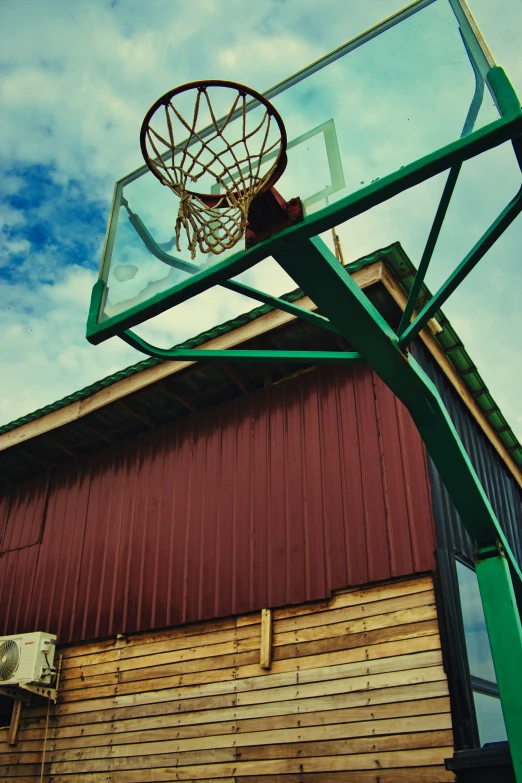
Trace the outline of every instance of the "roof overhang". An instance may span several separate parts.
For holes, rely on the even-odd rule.
[[[33,414],[0,428],[0,465],[4,465],[8,481],[24,476],[23,463],[34,464],[27,472],[40,472],[50,464],[45,452],[31,447],[46,446],[60,455],[59,461],[72,458],[143,430],[165,423],[148,414],[142,404],[137,406],[133,403],[160,390],[178,405],[185,415],[195,409],[190,393],[175,386],[176,378],[185,379],[190,371],[194,372],[202,364],[193,362],[146,360]],[[432,320],[420,334],[420,338],[516,480],[522,487],[522,474],[514,451],[521,448],[508,427],[501,427],[501,432],[511,435],[515,447],[507,445],[479,403],[484,395],[492,400],[477,372],[471,390],[468,365],[476,371],[460,342],[441,312],[441,320]],[[402,312],[406,303],[405,279],[412,274],[413,267],[400,245],[396,244],[347,266],[351,275],[361,288],[370,291],[384,290]],[[191,340],[190,344],[201,349],[224,350],[260,339],[266,339],[297,320],[294,315],[264,306]],[[253,389],[237,365],[223,368],[231,383],[243,393]],[[82,432],[92,432],[92,440],[85,449],[77,449],[71,427],[76,423],[81,424]],[[122,415],[136,420],[137,427],[113,427],[114,437],[110,426],[111,416],[116,420],[116,411]],[[314,303],[307,297],[296,292],[288,297],[300,307],[312,311],[316,309]],[[280,380],[295,375],[294,368],[279,369]],[[458,344],[460,348],[459,369],[452,354]],[[444,347],[451,331],[450,348]],[[329,332],[328,339],[342,340]],[[150,398],[151,409],[158,405]],[[7,469],[11,461],[14,473]]]

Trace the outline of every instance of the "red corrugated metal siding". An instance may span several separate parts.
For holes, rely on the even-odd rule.
[[[4,551],[0,558],[1,633],[42,629],[58,633],[61,642],[147,629],[326,597],[335,589],[433,568],[434,535],[423,446],[409,416],[389,391],[366,367],[334,368],[322,369],[189,417],[177,423],[57,469],[48,482],[41,479],[26,483],[14,493],[4,539]]]
[[[0,502],[0,553],[19,549],[36,543],[40,540],[43,514],[47,496],[47,478],[38,477],[38,478],[20,482],[15,493],[6,494]]]

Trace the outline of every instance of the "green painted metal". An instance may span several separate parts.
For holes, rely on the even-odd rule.
[[[325,318],[282,299],[266,293],[245,284],[232,280],[227,280],[221,287],[248,297],[303,319],[315,325],[337,332],[336,328]],[[126,201],[121,200],[129,214],[129,220],[148,249],[154,256],[171,267],[194,274],[200,271],[197,265],[183,260],[164,251],[155,241],[139,216],[131,211]]]
[[[279,298],[260,291],[244,284],[233,281],[227,281],[222,287],[257,300],[269,305],[275,309],[281,310],[307,321],[312,324],[336,333],[339,333],[337,328],[325,317],[310,311]]]
[[[122,339],[130,345],[154,357],[176,361],[209,361],[258,362],[262,363],[273,362],[316,364],[341,364],[361,362],[361,357],[357,352],[334,351],[294,351],[272,350],[242,350],[228,349],[222,350],[181,348],[161,349],[153,346],[128,329],[121,335]]]
[[[290,276],[305,290],[313,288],[315,301],[368,363],[407,407],[477,550],[500,544],[505,554],[505,571],[510,573],[502,575],[481,563],[481,596],[499,595],[504,601],[508,592],[506,583],[512,576],[520,587],[522,575],[480,482],[434,385],[412,356],[401,351],[395,334],[322,241],[316,238],[294,243],[293,249],[276,253],[276,259]],[[521,604],[516,605],[514,592],[511,586],[510,611],[503,609],[509,629],[507,635],[514,645],[511,649],[497,637],[506,631],[492,616],[496,613],[491,601],[488,607],[490,622],[488,629],[496,671],[503,671],[498,683],[504,712],[507,716],[506,725],[518,783],[522,783],[522,719],[522,649],[521,645],[522,629],[520,619]]]
[[[331,229],[404,191],[458,164],[500,144],[522,132],[522,113],[516,95],[502,68],[495,67],[488,75],[488,79],[505,113],[504,117],[434,152],[316,212],[299,223],[245,251],[241,251],[222,261],[194,275],[189,279],[139,305],[99,323],[88,322],[87,338],[92,344],[97,344],[202,292],[215,285],[219,285],[247,270],[279,249],[292,244],[295,239],[309,238]],[[101,312],[98,308],[98,320]]]
[[[510,564],[520,576],[518,567],[492,509],[434,385],[411,354],[402,352],[394,332],[321,239],[317,238],[294,243],[291,249],[277,252],[276,259],[287,273],[305,290],[313,288],[315,301],[319,307],[329,314],[330,319],[362,357],[382,378],[409,410],[473,541],[480,547],[499,540],[509,554]]]
[[[435,315],[441,331],[431,336],[460,378],[465,387],[469,391],[478,407],[517,466],[522,469],[522,447],[485,384],[477,368],[458,335],[441,309]],[[381,250],[373,255],[373,261],[382,261],[397,281],[404,293],[408,296],[414,283],[416,270],[401,246],[397,244]],[[431,298],[431,294],[423,284],[418,301],[421,308]],[[352,272],[361,268],[361,264],[369,263],[372,255],[347,266],[348,271]],[[518,356],[512,358],[518,361]]]
[[[104,282],[102,279],[98,279],[94,285],[92,290],[90,304],[87,319],[87,336],[95,330],[97,326],[98,315],[101,309],[102,301],[106,287]]]
[[[444,303],[509,226],[522,210],[522,188],[487,230],[473,248],[432,298],[425,306],[413,322],[400,337],[400,347],[408,345],[418,334]]]
[[[522,631],[519,612],[508,562],[502,551],[495,548],[492,556],[486,557],[487,553],[479,553],[479,558],[476,563],[476,570],[496,675],[516,779],[522,781],[522,706],[520,688],[522,669]]]
[[[449,205],[462,165],[458,164],[451,168],[446,182],[443,191],[441,198],[426,244],[418,269],[417,273],[404,310],[398,330],[399,339],[400,341],[409,324],[423,284],[427,270],[433,254]]]
[[[448,0],[459,22],[464,45],[474,72],[475,80],[475,90],[463,128],[461,138],[471,133],[477,118],[483,99],[485,81],[490,70],[494,65],[492,58],[484,42],[477,39],[475,32],[471,26],[471,16],[465,0]],[[462,165],[460,162],[451,168],[446,182],[418,269],[398,330],[400,340],[409,324],[433,254]]]

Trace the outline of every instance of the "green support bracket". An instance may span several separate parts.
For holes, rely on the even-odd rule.
[[[404,347],[411,343],[412,341],[441,307],[444,303],[509,226],[522,210],[522,187],[517,194],[505,208],[487,230],[469,253],[425,306],[410,326],[400,336],[400,346]]]
[[[316,303],[360,354],[363,360],[371,366],[409,410],[466,526],[471,537],[481,548],[499,540],[508,552],[509,547],[493,511],[434,385],[411,354],[401,351],[395,333],[320,238],[290,243],[285,251],[279,251],[275,257],[287,273],[305,290],[313,290]],[[514,557],[510,552],[510,562],[520,576]]]
[[[258,290],[244,284],[229,280],[221,286],[227,289],[269,305],[275,309],[281,310],[321,328],[324,328],[335,333],[339,334],[338,330],[327,318],[277,297]]]
[[[204,349],[186,349],[182,347],[167,349],[158,348],[148,343],[134,332],[127,330],[121,335],[121,339],[133,347],[153,357],[175,361],[254,362],[260,363],[277,362],[304,364],[349,364],[362,362],[361,357],[357,352],[335,351],[247,350],[226,349],[222,350]]]
[[[233,280],[229,280],[221,284],[223,288],[264,303],[321,327],[337,332],[336,328],[325,318],[308,310],[302,308],[278,297],[271,295],[240,282]],[[122,202],[129,215],[129,221],[146,246],[150,253],[164,263],[183,272],[193,275],[201,271],[200,267],[193,263],[185,261],[168,253],[159,246],[150,233],[138,214],[131,211],[127,201],[122,198]]]
[[[235,254],[206,269],[198,270],[188,279],[124,313],[98,322],[107,288],[103,278],[94,286],[86,337],[93,345],[116,335],[148,355],[173,360],[305,362],[309,364],[366,361],[409,410],[428,451],[477,550],[477,573],[517,783],[522,783],[522,574],[505,536],[435,386],[405,348],[522,210],[522,190],[500,215],[411,325],[407,324],[435,244],[462,163],[510,139],[522,169],[522,114],[519,101],[502,68],[491,67],[488,51],[480,43],[470,52],[487,82],[502,118],[343,198],[250,249]],[[419,275],[397,336],[318,235],[364,212],[448,169],[450,173],[426,246]],[[216,285],[227,287],[341,334],[357,352],[215,350],[154,347],[132,332],[130,328]],[[312,299],[324,316],[303,311],[290,303],[230,280],[271,255]],[[450,0],[468,42],[470,21],[461,0]],[[152,253],[157,247],[150,234],[145,243]],[[191,263],[183,262],[185,271],[193,272]],[[140,227],[139,217],[133,216],[136,230]],[[162,251],[162,259],[168,263],[168,255]]]
[[[426,273],[434,251],[449,205],[462,165],[459,163],[450,170],[443,192],[425,247],[413,284],[412,288],[409,294],[405,309],[402,316],[398,330],[399,340],[408,327],[424,281]]]

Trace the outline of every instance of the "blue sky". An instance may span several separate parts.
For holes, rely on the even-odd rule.
[[[0,424],[16,418],[143,358],[117,339],[93,348],[83,338],[90,291],[96,277],[114,181],[141,164],[138,136],[143,115],[157,96],[185,81],[209,77],[239,80],[261,92],[402,6],[401,0],[321,0],[261,0],[254,5],[243,0],[143,1],[94,0],[26,0],[22,3],[0,3],[0,18],[3,40],[0,49],[0,316],[2,320]],[[517,390],[521,383],[520,345],[522,217],[520,218],[445,309],[514,430],[522,437],[522,417]],[[451,214],[428,281],[434,289],[516,191],[521,178],[508,148],[502,148],[466,168],[460,203]],[[358,220],[346,235],[347,257],[352,259],[399,238],[415,262],[421,249],[422,227],[413,233],[408,215],[424,203],[427,222],[441,185],[438,181],[405,195],[401,202]],[[470,5],[498,63],[505,68],[522,96],[522,57],[519,53],[520,0],[471,0]],[[183,331],[171,320],[161,319],[151,328],[166,344],[230,317],[230,301],[214,296],[183,312]],[[274,274],[271,287],[282,291],[294,287]]]

